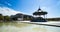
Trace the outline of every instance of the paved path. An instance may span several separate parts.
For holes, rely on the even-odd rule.
[[[53,26],[60,27],[60,21],[52,22],[53,21],[49,22],[36,22],[24,21],[17,21],[19,22],[26,23],[30,24],[28,23],[32,24],[41,25]]]

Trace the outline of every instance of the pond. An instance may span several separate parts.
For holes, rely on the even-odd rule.
[[[0,25],[0,32],[60,32],[60,27],[55,27],[49,26],[41,25],[29,24],[21,22],[1,22]]]

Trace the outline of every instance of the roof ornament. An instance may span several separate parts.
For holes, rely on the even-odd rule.
[[[38,12],[41,11],[40,7],[39,5]]]

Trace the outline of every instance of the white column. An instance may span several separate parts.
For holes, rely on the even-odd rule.
[[[22,21],[24,16],[25,15],[22,15]]]
[[[45,15],[43,15],[44,17],[45,19]]]

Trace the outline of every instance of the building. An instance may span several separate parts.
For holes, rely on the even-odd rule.
[[[45,15],[47,15],[47,12],[42,10],[39,8],[38,10],[33,13],[34,18],[30,21],[33,22],[47,22],[45,18]],[[43,16],[43,17],[42,18],[42,16]]]
[[[15,15],[12,15],[11,18],[13,20],[23,21],[21,20],[30,20],[34,17],[29,15],[19,13]]]

